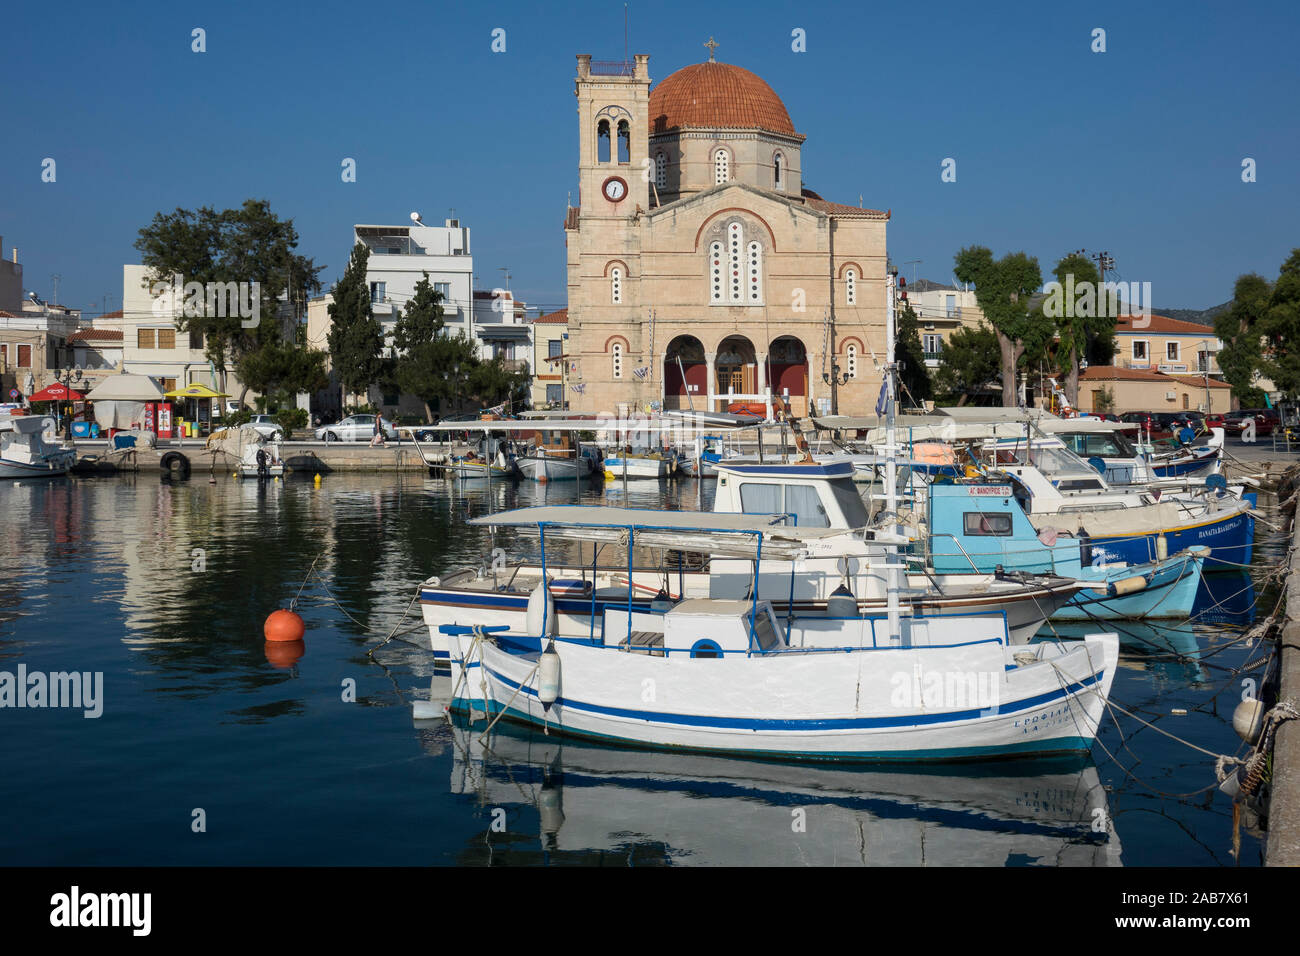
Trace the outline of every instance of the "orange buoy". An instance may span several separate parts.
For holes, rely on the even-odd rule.
[[[285,609],[278,609],[270,614],[264,624],[264,634],[267,641],[274,642],[286,642],[301,641],[305,634],[305,625],[302,618],[293,611]]]
[[[292,667],[305,655],[305,641],[300,640],[296,641],[268,641],[263,648],[267,661],[274,667],[281,669],[287,669]]]

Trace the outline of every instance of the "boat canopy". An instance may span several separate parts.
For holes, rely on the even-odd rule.
[[[786,515],[753,515],[726,513],[668,512],[649,509],[629,509],[601,506],[540,506],[513,510],[471,519],[468,524],[495,527],[536,527],[547,536],[581,541],[622,544],[676,550],[702,551],[719,556],[755,559],[763,557],[790,561],[807,555],[811,540],[843,536],[844,530],[789,527],[781,523],[787,520]]]
[[[428,425],[398,426],[396,430],[400,432],[537,432],[575,432],[580,431],[626,433],[651,432],[679,432],[684,429],[699,428],[717,429],[754,427],[758,422],[750,417],[717,413],[707,416],[700,412],[694,420],[687,411],[682,417],[664,415],[660,418],[545,418],[478,420],[440,423]]]
[[[1046,420],[1036,423],[1038,428],[1044,433],[1053,434],[1082,432],[1097,433],[1107,433],[1139,429],[1138,423],[1116,422],[1093,418],[1073,418],[1071,419],[1056,419]]]

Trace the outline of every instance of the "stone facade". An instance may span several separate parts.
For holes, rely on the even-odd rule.
[[[785,109],[767,85],[746,70],[711,61],[689,69],[699,95],[689,97],[672,75],[662,82],[674,95],[666,100],[651,91],[647,56],[641,56],[613,71],[578,56],[580,207],[570,209],[566,224],[570,349],[569,384],[584,387],[569,399],[575,409],[594,412],[644,411],[655,406],[725,409],[729,398],[761,402],[769,388],[778,399],[788,393],[791,415],[836,408],[842,414],[866,414],[873,408],[882,380],[870,356],[884,357],[887,212],[831,203],[800,187],[800,134],[763,129]],[[714,123],[698,109],[686,116],[678,104],[719,102],[719,91],[730,97]],[[823,380],[835,367],[848,381],[834,386]],[[781,189],[776,190],[775,154],[781,156]]]

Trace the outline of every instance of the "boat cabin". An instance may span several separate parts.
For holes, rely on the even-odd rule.
[[[953,483],[938,481],[930,486],[928,502],[929,549],[934,570],[938,573],[988,573],[1000,566],[1007,571],[1052,572],[1065,576],[1078,576],[1084,561],[1091,562],[1086,543],[1069,535],[1041,533],[1034,528],[1016,494],[1018,489],[1010,483],[975,482]]]
[[[868,525],[869,518],[866,506],[855,485],[853,464],[848,460],[839,462],[804,464],[717,463],[718,486],[713,509],[715,513],[784,514],[789,516],[789,524],[802,528],[858,529]]]

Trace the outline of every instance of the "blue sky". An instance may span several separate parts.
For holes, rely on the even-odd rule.
[[[346,263],[353,222],[404,223],[413,209],[437,223],[452,210],[470,228],[480,288],[497,284],[506,265],[516,294],[546,308],[565,305],[563,210],[576,181],[575,53],[617,60],[624,50],[623,4],[237,2],[101,4],[7,3],[0,214],[5,253],[17,245],[27,287],[48,298],[51,273],[61,273],[60,300],[78,308],[121,308],[121,265],[139,260],[132,243],[156,211],[269,199],[276,214],[295,219],[304,253],[327,265],[324,279],[335,280]],[[1300,238],[1300,87],[1294,46],[1300,11],[1285,3],[1045,4],[631,3],[631,53],[649,53],[653,79],[708,56],[702,42],[715,36],[719,59],[749,68],[773,85],[803,135],[804,184],[830,200],[890,209],[889,253],[905,274],[950,280],[954,252],[970,243],[1036,255],[1046,275],[1060,256],[1080,247],[1112,253],[1120,279],[1151,282],[1156,306],[1201,309],[1229,299],[1236,275],[1256,270],[1271,278]],[[190,52],[194,27],[206,29],[207,53]],[[40,182],[44,157],[57,160],[57,182]],[[1090,52],[1092,29],[1106,29],[1106,53]],[[339,178],[344,156],[357,160],[356,183]],[[506,29],[506,53],[491,53],[491,31]],[[957,160],[957,182],[941,183],[941,162]],[[1241,182],[1244,157],[1257,160],[1257,182]],[[807,53],[791,52],[794,28],[806,30]]]

